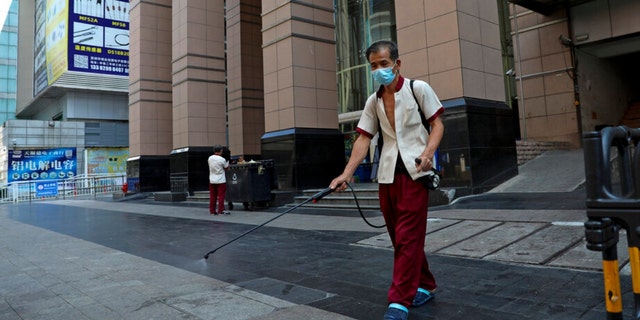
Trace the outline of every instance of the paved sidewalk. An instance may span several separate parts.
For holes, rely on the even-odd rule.
[[[346,319],[350,318],[304,305],[300,305],[275,298],[194,273],[129,254],[90,242],[8,219],[7,207],[12,205],[0,206],[0,294],[3,298],[0,302],[0,319],[6,320],[17,319],[77,320],[82,319],[304,319]],[[87,208],[104,207],[107,203],[92,201],[79,201],[73,205],[82,204]],[[203,259],[197,262],[205,269],[208,263]],[[63,200],[55,205],[65,205]]]
[[[42,203],[0,206],[0,319],[320,319],[379,319],[383,313],[392,253],[384,232],[366,226],[355,213],[338,210],[299,209],[214,254],[207,261],[201,258],[206,251],[224,243],[199,233],[197,228],[211,229],[226,241],[282,212],[280,207],[258,212],[237,210],[226,216],[209,216],[204,206],[150,202],[117,202],[94,200],[62,200]],[[442,287],[437,301],[427,307],[412,310],[410,319],[482,319],[602,319],[604,308],[601,294],[602,276],[595,271],[599,262],[598,253],[584,251],[588,267],[578,257],[579,265],[556,265],[547,257],[570,251],[559,247],[570,247],[580,252],[582,228],[569,222],[580,222],[581,210],[497,210],[465,208],[432,210],[427,250]],[[149,227],[163,234],[147,240],[148,231],[120,230],[119,225],[151,224],[160,218],[158,225],[176,224],[178,230]],[[549,232],[533,237],[542,230],[554,230],[556,223],[573,242],[565,243],[565,237]],[[246,273],[261,265],[274,265],[248,278]],[[626,302],[630,293],[627,276],[622,276]],[[350,248],[329,244],[340,242],[338,235],[349,235],[344,241]],[[341,274],[356,281],[328,279]],[[258,248],[265,246],[273,248],[271,254]],[[494,302],[481,302],[483,293]],[[368,212],[373,223],[383,222]],[[512,245],[500,244],[515,239]],[[296,262],[286,263],[287,256]],[[113,219],[124,220],[112,225]],[[133,238],[121,244],[125,237]],[[242,261],[254,261],[251,266]]]
[[[300,208],[215,253],[207,260],[202,258],[205,253],[283,212],[284,208],[271,208],[260,211],[234,210],[231,215],[210,216],[204,203],[166,203],[150,200],[115,201],[105,198],[92,200],[64,200],[0,205],[0,315],[0,319],[303,319],[381,319],[386,307],[386,289],[389,283],[393,253],[385,231],[366,226],[356,211],[309,208]],[[440,285],[437,298],[424,307],[410,310],[410,319],[605,319],[600,254],[586,250],[583,237],[585,216],[583,190],[525,193],[503,191],[462,198],[450,205],[431,209],[425,250]],[[628,271],[622,270],[622,284],[625,318],[632,314],[632,293]],[[383,224],[379,213],[370,211],[364,213],[373,224]],[[619,251],[623,264],[626,260],[626,244],[622,234]]]

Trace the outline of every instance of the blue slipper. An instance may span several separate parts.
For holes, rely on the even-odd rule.
[[[383,319],[386,320],[407,320],[408,318],[408,309],[402,305],[395,303],[391,303],[388,308],[385,314]]]
[[[433,299],[434,297],[434,293],[427,290],[426,289],[418,288],[418,290],[416,294],[412,303],[412,307],[416,307],[420,306]]]

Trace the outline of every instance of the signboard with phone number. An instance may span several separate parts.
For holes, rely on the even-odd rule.
[[[59,148],[57,149],[19,150],[9,150],[8,173],[8,182],[32,181],[37,180],[52,180],[72,178],[76,175],[77,169],[77,163],[76,148]]]

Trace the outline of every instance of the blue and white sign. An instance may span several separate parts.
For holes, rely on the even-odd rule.
[[[45,181],[41,182],[36,182],[35,187],[35,191],[36,197],[54,196],[58,195],[58,183],[55,181],[51,181],[43,182]]]
[[[8,171],[8,183],[22,181],[49,180],[66,179],[76,176],[77,170],[76,148],[60,148],[58,149],[18,150],[9,150]]]

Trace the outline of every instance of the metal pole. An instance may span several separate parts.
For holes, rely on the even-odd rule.
[[[523,134],[522,138],[526,141],[527,139],[526,116],[526,112],[524,95],[523,80],[522,74],[523,72],[522,66],[521,49],[519,39],[519,35],[517,19],[516,5],[512,3],[514,26],[515,30],[516,46],[518,50],[518,67],[520,75],[519,80],[520,93],[518,96],[518,103],[522,108],[522,113],[521,113],[523,121]]]

